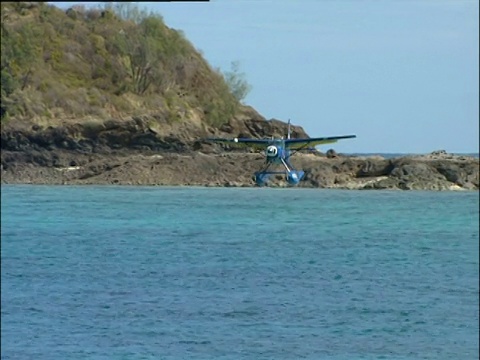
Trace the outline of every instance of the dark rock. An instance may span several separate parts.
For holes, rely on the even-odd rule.
[[[328,151],[327,149],[326,156],[328,158],[334,158],[338,157],[338,155],[334,149],[329,149]]]
[[[431,155],[437,155],[435,156],[442,155],[447,155],[447,152],[444,150],[437,150],[432,152],[431,151]]]
[[[378,160],[366,159],[363,165],[357,173],[357,177],[366,177],[381,176],[385,176],[390,174],[394,168],[393,163],[389,160],[383,160],[385,159]]]
[[[450,164],[440,163],[436,168],[437,171],[444,176],[449,181],[456,184],[461,185],[464,183],[465,175],[465,171],[455,164]]]

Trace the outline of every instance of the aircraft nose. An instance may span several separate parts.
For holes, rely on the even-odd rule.
[[[266,152],[267,157],[273,157],[277,156],[278,151],[276,146],[271,145],[267,147]]]

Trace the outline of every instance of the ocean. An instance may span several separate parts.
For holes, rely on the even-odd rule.
[[[1,359],[10,359],[428,359],[479,359],[479,192],[363,191],[288,188],[237,188],[1,185]]]

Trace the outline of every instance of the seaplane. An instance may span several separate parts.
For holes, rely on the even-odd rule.
[[[313,138],[291,138],[291,124],[288,119],[288,127],[287,138],[281,137],[280,139],[270,138],[259,139],[251,138],[235,138],[231,139],[225,138],[208,138],[205,140],[216,143],[221,143],[232,146],[240,146],[263,150],[266,156],[264,168],[254,173],[253,179],[258,186],[263,186],[267,185],[271,175],[281,174],[285,175],[285,178],[289,185],[294,186],[298,185],[305,175],[305,171],[294,169],[290,162],[290,157],[296,153],[305,150],[310,151],[315,150],[315,146],[334,143],[342,139],[356,138],[356,135],[349,135]],[[270,168],[276,165],[284,168],[281,170],[271,170]]]

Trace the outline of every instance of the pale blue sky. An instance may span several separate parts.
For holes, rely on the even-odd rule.
[[[245,101],[265,117],[283,120],[291,119],[294,124],[301,125],[311,137],[356,134],[357,139],[340,141],[333,146],[337,151],[352,153],[370,152],[387,153],[423,153],[441,149],[451,152],[479,152],[479,2],[475,0],[346,1],[282,0],[213,0],[209,2],[145,2],[137,4],[162,14],[167,26],[181,30],[213,67],[229,70],[231,62],[238,60],[252,89]],[[57,3],[57,6],[66,7],[66,3]]]

